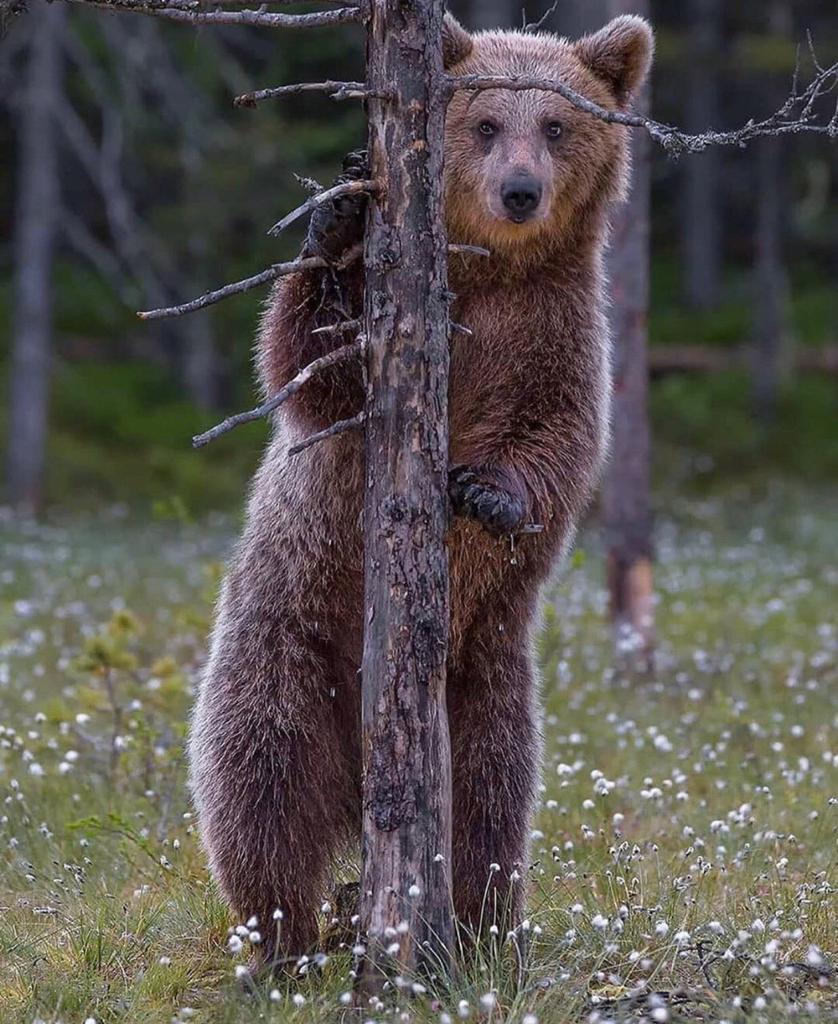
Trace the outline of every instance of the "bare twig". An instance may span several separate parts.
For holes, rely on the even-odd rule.
[[[315,179],[309,176],[301,175],[294,173],[294,178],[301,186],[307,192],[312,195],[316,195],[324,190],[324,186]]]
[[[481,246],[459,243],[453,243],[448,245],[448,250],[450,254],[470,255],[477,255],[485,257],[491,256],[491,251]]]
[[[177,306],[137,312],[137,317],[142,320],[153,320],[181,316],[201,309],[234,295],[246,292],[280,277],[302,272],[330,267],[337,269],[343,269],[359,259],[362,251],[362,246],[358,245],[348,251],[339,263],[332,263],[319,256],[302,257],[288,262],[274,264],[258,274],[207,293],[195,299]]]
[[[743,147],[756,138],[789,134],[807,133],[824,134],[831,138],[838,138],[838,110],[827,124],[815,123],[815,105],[818,100],[838,90],[838,62],[825,69],[814,59],[815,76],[805,89],[800,89],[796,72],[790,95],[778,109],[762,121],[750,121],[739,128],[723,132],[711,130],[698,134],[688,134],[676,127],[664,124],[634,111],[609,110],[600,106],[561,81],[527,76],[492,76],[470,75],[448,77],[448,86],[452,93],[459,90],[477,91],[491,89],[540,90],[558,93],[578,108],[607,123],[643,129],[672,156],[703,151],[711,146],[732,146]]]
[[[299,14],[285,14],[268,11],[261,7],[256,10],[241,10],[237,11],[216,9],[211,11],[203,10],[191,0],[70,0],[68,2],[117,10],[140,13],[186,24],[240,25],[287,29],[300,29],[313,27],[328,26],[360,21],[363,16],[361,9],[356,6]]]
[[[349,251],[340,264],[332,264],[320,256],[302,257],[291,261],[274,264],[254,276],[220,287],[188,302],[175,306],[137,312],[137,317],[142,320],[155,320],[182,316],[196,311],[235,295],[243,293],[268,283],[280,277],[301,272],[335,266],[339,269],[347,266],[356,261],[361,256],[361,247],[358,246]],[[484,256],[490,255],[489,251],[477,246],[461,245],[450,245],[449,250],[453,252],[472,253]],[[368,182],[356,182],[351,184],[371,184]],[[319,199],[327,194],[321,193]],[[319,329],[324,334],[327,330]],[[334,193],[334,189],[328,191]],[[296,213],[303,209],[304,205]]]
[[[308,437],[289,448],[289,456],[294,456],[311,446],[321,441],[339,434],[362,427],[365,419],[365,414],[361,412],[354,416],[337,422],[325,429]]]
[[[266,402],[256,408],[233,415],[201,434],[192,438],[193,447],[200,448],[232,430],[238,426],[267,416],[300,390],[311,377],[336,364],[347,360],[361,353],[363,348],[362,338],[352,343],[341,347],[313,361],[305,367],[289,382]]]
[[[526,8],[522,10],[522,32],[527,33],[534,33],[539,31],[556,11],[559,5],[559,0],[555,0],[555,2],[549,7],[538,21],[530,23],[527,22]]]
[[[137,316],[142,320],[153,320],[181,316],[206,307],[233,295],[243,293],[267,283],[279,277],[299,272],[326,267],[328,262],[320,257],[313,256],[294,260],[288,262],[275,264],[258,274],[251,277],[222,287],[183,304],[171,307],[138,312]]]
[[[358,319],[349,319],[338,323],[317,328],[311,332],[315,335],[329,335],[347,333],[350,331],[360,329],[362,325],[362,321],[359,317]]]
[[[357,98],[361,99],[368,98],[371,94],[362,82],[326,80],[322,82],[298,83],[253,91],[237,96],[234,100],[234,106],[253,108],[260,102],[278,97],[309,92],[320,92],[325,93],[333,99],[338,100]]]
[[[276,236],[297,220],[311,212],[318,206],[339,197],[364,192],[371,193],[377,191],[379,184],[373,180],[356,180],[339,184],[311,197],[298,207],[286,215],[268,230],[269,235]]]

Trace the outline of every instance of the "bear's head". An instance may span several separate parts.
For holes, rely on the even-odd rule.
[[[560,238],[573,224],[589,223],[589,216],[624,194],[628,169],[628,129],[596,119],[553,91],[494,89],[455,92],[449,105],[446,129],[446,202],[450,240],[482,244],[494,250],[539,250],[538,241]],[[574,42],[551,34],[496,31],[471,34],[446,14],[444,33],[444,62],[451,75],[516,75],[561,81],[609,111],[625,109],[644,82],[650,68],[654,45],[652,29],[643,18],[620,16],[599,31]]]

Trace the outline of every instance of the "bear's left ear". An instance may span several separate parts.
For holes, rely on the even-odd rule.
[[[584,37],[576,43],[576,51],[583,63],[596,75],[609,84],[619,105],[625,105],[641,86],[650,69],[654,50],[654,37],[652,28],[646,20],[638,16],[625,15],[616,18],[596,33]]]
[[[443,59],[444,67],[448,68],[464,59],[471,53],[474,43],[472,37],[450,13],[446,12],[444,16],[443,29]]]

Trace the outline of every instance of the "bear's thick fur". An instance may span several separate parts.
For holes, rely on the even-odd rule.
[[[537,688],[530,647],[539,590],[568,546],[594,488],[606,446],[609,403],[609,347],[602,266],[609,206],[624,194],[627,172],[627,131],[587,115],[552,91],[457,91],[450,104],[446,134],[446,197],[449,240],[488,247],[492,256],[456,255],[449,262],[453,320],[473,332],[452,334],[450,412],[453,520],[450,532],[451,622],[448,704],[453,758],[454,898],[458,919],[476,929],[487,892],[486,925],[501,904],[519,915],[541,750]],[[347,433],[288,458],[290,444],[361,409],[360,366],[339,366],[311,381],[281,410],[251,493],[246,527],[222,589],[208,665],[191,725],[191,781],[211,871],[239,919],[259,916],[266,957],[304,953],[317,942],[317,911],[334,853],[358,838],[361,807],[359,676],[362,641],[362,441]],[[446,62],[452,74],[519,74],[561,79],[605,108],[625,107],[648,73],[653,45],[651,29],[641,18],[622,17],[577,43],[546,34],[491,32],[470,35],[450,18],[446,22]],[[317,271],[286,278],[274,288],[257,343],[263,386],[270,395],[307,363],[346,340],[312,330],[335,321],[336,293],[350,317],[360,312],[362,274]],[[543,524],[544,531],[510,541],[509,534],[528,521]],[[283,911],[280,939],[274,940],[274,908]]]

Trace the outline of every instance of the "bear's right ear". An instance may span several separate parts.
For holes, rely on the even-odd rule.
[[[445,69],[458,63],[469,55],[473,48],[473,40],[471,36],[452,15],[446,12],[443,24],[443,62]]]

